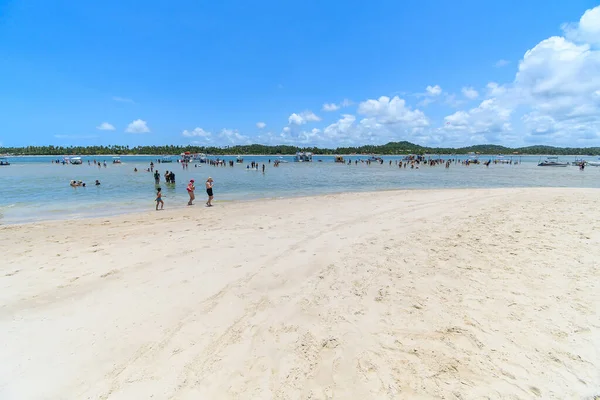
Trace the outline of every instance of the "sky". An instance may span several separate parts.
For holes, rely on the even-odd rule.
[[[516,147],[538,144],[581,147],[600,146],[600,2],[584,0],[506,0],[502,2],[422,0],[390,1],[246,0],[194,1],[182,0],[177,2],[113,0],[98,2],[52,0],[0,0],[0,143],[4,146],[50,145],[230,145],[254,143],[330,147],[376,144],[405,140],[428,146],[460,146],[491,143]]]

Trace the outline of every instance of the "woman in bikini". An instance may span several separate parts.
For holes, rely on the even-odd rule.
[[[194,183],[194,179],[190,180],[187,186],[187,191],[189,195],[190,201],[189,199],[188,205],[193,205],[193,200],[195,200],[195,196],[194,192],[195,188]]]
[[[206,182],[206,191],[208,196],[208,200],[206,204],[208,208],[212,206],[213,192],[213,179],[210,177],[209,177]]]

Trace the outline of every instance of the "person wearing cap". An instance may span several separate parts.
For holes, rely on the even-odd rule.
[[[210,177],[209,176],[206,182],[206,191],[208,196],[208,200],[206,204],[209,208],[210,207],[212,206],[213,192],[213,179]]]
[[[192,179],[188,182],[187,189],[190,199],[188,203],[188,205],[192,205],[193,200],[195,200],[194,189],[195,191],[194,180]]]

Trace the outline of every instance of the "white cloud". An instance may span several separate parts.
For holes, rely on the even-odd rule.
[[[595,7],[595,8],[587,10],[580,19],[579,23],[569,24],[563,24],[562,28],[563,28],[566,38],[575,42],[580,42],[592,44],[600,44],[600,6]]]
[[[353,103],[352,101],[346,98],[341,102],[339,104],[333,103],[327,103],[323,104],[322,109],[323,111],[328,112],[336,111],[342,108],[345,108],[350,106],[354,104]]]
[[[336,111],[340,109],[340,108],[341,107],[334,103],[325,103],[324,105],[323,103],[322,109],[323,111],[328,112]]]
[[[191,131],[185,130],[182,132],[182,136],[187,137],[200,137],[206,139],[210,139],[212,135],[211,132],[208,132],[203,129],[199,127],[197,127]]]
[[[114,101],[121,102],[130,103],[134,104],[135,103],[132,99],[126,98],[115,96],[112,98]]]
[[[469,141],[486,142],[491,142],[496,143],[500,140],[504,139],[512,134],[512,127],[510,121],[512,110],[499,105],[496,99],[486,99],[480,103],[478,107],[473,108],[468,111],[458,111],[444,118],[445,124],[442,129],[447,133],[455,133],[459,132],[464,134],[463,138]]]
[[[500,59],[495,63],[495,67],[500,68],[505,66],[509,64],[510,63],[509,61],[504,59]]]
[[[386,124],[403,124],[412,127],[423,127],[429,125],[429,121],[425,114],[418,109],[414,110],[406,106],[405,100],[396,96],[392,98],[385,96],[381,96],[378,100],[370,99],[359,104],[358,113],[372,117],[379,123]]]
[[[340,106],[343,108],[348,107],[354,104],[352,101],[346,98],[340,103]]]
[[[435,96],[439,96],[442,92],[442,90],[440,86],[439,85],[431,86],[430,85],[426,87],[426,91],[428,95]]]
[[[439,131],[447,141],[463,144],[481,141],[517,145],[539,143],[568,146],[588,146],[600,144],[600,84],[600,48],[600,6],[585,12],[578,24],[563,24],[565,36],[555,36],[542,40],[524,54],[513,81],[505,84],[489,82],[486,87],[486,99],[477,107],[459,111],[445,118],[445,124]]]
[[[266,127],[266,123],[262,122],[257,122],[256,125],[256,127],[260,129],[264,129]]]
[[[288,123],[291,124],[300,125],[305,123],[304,119],[299,115],[295,113],[294,113],[290,115],[288,119]]]
[[[294,113],[289,116],[288,121],[290,125],[302,125],[308,122],[317,122],[321,120],[321,118],[316,115],[312,112],[307,110],[299,114]]]
[[[219,134],[219,139],[230,145],[237,145],[250,144],[250,138],[242,134],[238,130],[228,129],[222,129]]]
[[[439,100],[440,97],[443,92],[442,88],[438,85],[433,86],[429,85],[425,89],[425,93],[420,93],[414,94],[418,97],[424,98],[418,104],[418,106],[424,107]]]
[[[486,85],[487,91],[487,95],[493,97],[495,97],[500,96],[506,92],[506,88],[502,86],[495,82],[490,82]]]
[[[463,87],[462,90],[463,95],[469,99],[473,100],[477,98],[479,95],[478,91],[476,90],[472,87]]]
[[[124,132],[138,134],[151,132],[147,125],[147,122],[143,120],[139,119],[132,121],[127,127],[125,131]]]
[[[103,130],[114,131],[115,129],[115,127],[111,124],[107,122],[103,122],[103,123],[96,127],[99,130]]]

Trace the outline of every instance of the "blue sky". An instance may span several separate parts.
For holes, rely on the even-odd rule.
[[[598,2],[579,0],[482,2],[478,1],[302,1],[179,1],[176,5],[151,0],[144,2],[118,1],[89,2],[73,1],[0,1],[0,142],[4,145],[184,144],[188,143],[224,145],[250,143],[334,146],[406,140],[428,145],[503,144],[600,145],[600,27]]]

